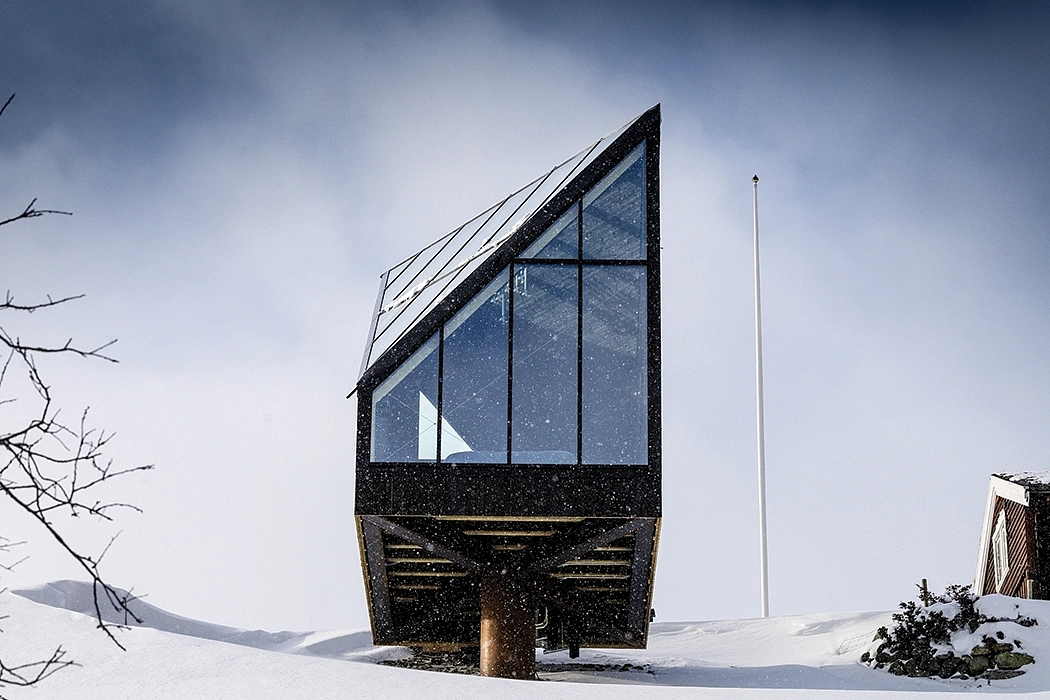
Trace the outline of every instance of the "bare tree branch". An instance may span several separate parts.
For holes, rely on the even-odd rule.
[[[6,537],[0,536],[0,554],[8,554],[16,547],[26,544],[26,541],[14,542]],[[25,556],[11,564],[0,563],[0,569],[12,572],[17,566],[29,557]],[[0,616],[0,620],[4,619],[8,616]]]
[[[117,590],[103,579],[98,567],[106,550],[97,556],[86,555],[70,544],[54,520],[54,513],[61,512],[73,517],[88,515],[111,521],[110,511],[121,508],[139,509],[128,503],[104,501],[92,496],[103,483],[125,475],[151,469],[150,465],[114,470],[111,461],[103,460],[103,452],[113,435],[88,427],[88,409],[83,412],[77,425],[72,428],[59,420],[59,412],[54,406],[50,387],[44,380],[34,358],[38,353],[69,353],[84,357],[104,357],[96,350],[84,351],[69,343],[55,347],[27,345],[12,337],[0,327],[0,342],[8,347],[9,352],[0,374],[0,397],[13,366],[19,367],[35,391],[37,408],[30,417],[12,428],[0,427],[0,492],[13,505],[30,516],[84,571],[93,583],[95,612],[98,626],[115,644],[124,649],[112,631],[124,626],[104,622],[101,605],[108,604],[128,617],[140,621],[129,606],[135,596]],[[0,685],[6,682],[0,674]]]
[[[38,198],[34,198],[29,204],[21,213],[7,219],[0,221],[0,226],[6,225],[19,220],[39,217],[48,214],[58,214],[71,216],[72,212],[58,210],[44,209],[36,209],[35,206]],[[0,107],[0,117],[14,99],[16,93],[12,93],[2,107]]]
[[[47,214],[59,214],[71,216],[73,213],[59,210],[41,209],[33,208],[37,200],[35,197],[24,210],[19,214],[4,220],[0,220],[0,226],[14,222],[23,219],[35,218]]]
[[[16,304],[9,290],[6,294],[4,302],[0,303],[0,311],[5,310],[25,311],[31,313],[37,310],[43,309],[59,305],[74,300],[84,298],[83,294],[63,298],[55,300],[48,296],[47,301],[33,304],[23,305]]]
[[[66,651],[59,645],[48,659],[13,666],[9,666],[0,661],[0,685],[23,687],[35,685],[62,668],[78,665],[71,660],[66,659]]]
[[[133,504],[104,500],[100,493],[105,483],[122,476],[152,469],[152,464],[116,470],[103,454],[114,434],[89,427],[87,408],[73,426],[63,421],[36,360],[42,357],[68,355],[117,362],[103,352],[117,341],[113,340],[88,350],[69,339],[57,345],[26,342],[0,325],[0,354],[5,354],[0,370],[0,480],[0,500],[29,517],[80,566],[92,582],[96,624],[119,648],[124,649],[113,633],[127,625],[105,622],[103,608],[108,605],[127,619],[142,622],[129,607],[135,597],[108,584],[98,568],[114,539],[97,555],[88,554],[71,544],[56,516],[90,516],[111,522],[111,511],[123,508],[139,511]],[[33,686],[62,668],[74,664],[60,645],[48,658],[15,665],[0,659],[0,686]],[[81,299],[82,294],[27,304],[17,303],[9,290],[0,304],[0,312],[31,314]],[[35,197],[21,213],[0,221],[0,226],[48,214],[67,214],[71,212],[35,208]],[[20,544],[0,535],[0,557]],[[0,109],[0,116],[14,98],[13,93]],[[0,569],[10,570],[20,562],[12,564],[0,563]]]

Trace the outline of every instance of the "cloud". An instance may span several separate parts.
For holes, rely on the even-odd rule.
[[[328,627],[366,624],[351,521],[354,403],[342,399],[354,382],[380,272],[659,100],[665,109],[662,155],[665,509],[656,603],[662,619],[757,615],[750,178],[761,175],[772,600],[774,613],[894,606],[916,580],[963,582],[972,570],[985,481],[992,470],[1042,468],[1047,401],[1046,221],[1045,52],[1029,39],[1046,21],[978,8],[955,16],[885,16],[851,5],[666,8],[658,10],[541,7],[530,14],[501,4],[353,5],[106,4],[59,17],[59,7],[40,3],[28,14],[7,10],[6,38],[19,96],[0,122],[0,190],[8,210],[33,198],[75,213],[5,228],[0,278],[20,296],[86,292],[88,299],[27,327],[47,338],[119,339],[120,365],[55,364],[55,385],[72,408],[90,403],[99,423],[118,430],[114,456],[122,463],[157,462],[159,471],[128,488],[146,514],[130,518],[111,558],[115,580],[184,615],[249,627]],[[29,571],[45,577],[59,565],[41,554]],[[274,596],[297,597],[299,608],[275,610]]]

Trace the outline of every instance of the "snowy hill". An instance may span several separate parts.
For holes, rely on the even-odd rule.
[[[239,630],[180,617],[139,601],[135,607],[144,624],[119,634],[126,653],[108,641],[86,614],[93,609],[90,587],[80,582],[63,581],[0,594],[0,615],[7,615],[0,640],[6,661],[45,657],[60,643],[81,666],[62,669],[36,689],[5,689],[10,698],[102,699],[121,698],[219,698],[263,700],[294,698],[461,698],[480,697],[525,698],[538,697],[585,699],[632,697],[651,698],[732,698],[743,700],[787,697],[854,698],[899,697],[901,691],[918,700],[969,690],[982,696],[1023,693],[1050,698],[1050,602],[1013,600],[991,595],[983,600],[1000,609],[1008,607],[1041,621],[1036,627],[1018,628],[1016,636],[1037,660],[1025,676],[993,683],[902,678],[866,668],[857,662],[878,627],[890,623],[890,613],[825,614],[736,621],[653,624],[648,650],[584,650],[574,663],[564,654],[539,655],[541,677],[549,682],[510,681],[395,668],[378,664],[379,660],[404,656],[403,649],[372,647],[368,632],[271,632]],[[586,664],[631,665],[628,670],[588,670]]]

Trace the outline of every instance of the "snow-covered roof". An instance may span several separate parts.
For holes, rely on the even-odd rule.
[[[1036,491],[1050,490],[1050,471],[1042,471],[1040,472],[1010,472],[998,473],[993,476],[1025,487]]]
[[[588,165],[603,153],[636,119],[602,138],[388,270],[382,274],[380,288],[361,366],[361,375],[392,346],[403,337],[473,272],[495,253],[517,229],[537,213],[563,189]]]

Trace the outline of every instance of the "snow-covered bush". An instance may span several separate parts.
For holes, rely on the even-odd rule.
[[[861,662],[894,674],[915,677],[969,678],[1004,679],[1024,674],[1020,667],[1034,662],[1034,657],[1020,650],[1021,642],[1012,635],[1009,642],[1006,637],[1010,625],[1029,627],[1036,624],[1035,620],[1018,614],[1015,618],[991,617],[982,613],[978,606],[978,598],[971,593],[970,586],[951,585],[942,596],[925,595],[923,603],[905,601],[900,604],[901,611],[893,615],[894,628],[879,628],[870,650],[861,655]]]

